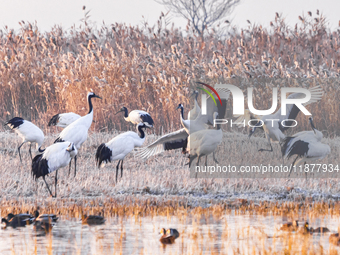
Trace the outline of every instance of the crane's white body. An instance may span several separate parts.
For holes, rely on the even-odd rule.
[[[24,120],[24,123],[17,128],[14,129],[15,132],[22,138],[22,142],[24,143],[28,142],[33,143],[37,143],[38,147],[42,147],[41,146],[44,140],[44,134],[42,130],[30,121]]]
[[[99,97],[94,94],[95,93],[89,92],[87,96],[90,109],[89,113],[79,118],[70,124],[61,132],[56,141],[56,142],[61,141],[66,141],[73,142],[78,150],[81,146],[86,140],[88,136],[88,131],[93,121],[93,110],[91,101],[91,97]]]
[[[141,117],[141,116],[146,115],[150,116],[150,114],[145,111],[139,110],[134,110],[129,113],[128,117],[124,117],[124,118],[127,122],[131,122],[133,124],[137,125],[139,123],[143,122],[142,118]]]
[[[119,160],[123,160],[127,154],[128,155],[135,147],[141,147],[145,141],[145,137],[141,139],[137,133],[132,131],[129,131],[124,133],[117,136],[105,144],[112,152],[111,162],[112,161]]]
[[[93,111],[90,112],[90,113],[78,119],[65,128],[60,134],[59,137],[60,138],[64,141],[69,141],[74,143],[78,150],[81,146],[86,140],[88,136],[88,131],[91,126],[93,119]]]
[[[282,146],[282,153],[284,158],[289,158],[295,155],[297,155],[292,165],[297,166],[305,162],[312,161],[325,158],[331,151],[330,146],[321,142],[323,135],[320,131],[315,128],[311,117],[310,122],[312,127],[312,131],[303,131],[296,134],[290,137],[285,138],[284,142]]]
[[[49,123],[49,126],[52,125],[58,126],[64,128],[65,128],[75,121],[82,117],[78,114],[71,112],[67,113],[64,113],[58,114],[52,117],[52,118]]]
[[[51,191],[45,179],[45,176],[55,171],[56,171],[55,178],[55,198],[57,194],[57,170],[68,165],[70,163],[71,159],[77,157],[77,150],[73,142],[66,141],[62,142],[55,143],[49,146],[44,150],[42,154],[36,155],[32,161],[32,174],[35,179],[38,179],[39,177],[43,177],[43,179],[51,196],[53,196]]]
[[[192,157],[197,157],[206,156],[214,152],[220,143],[222,142],[223,134],[221,129],[217,130],[213,129],[205,129],[207,130],[202,130],[189,135],[188,142],[188,150],[191,158]]]
[[[31,149],[31,145],[36,142],[39,152],[44,140],[44,136],[43,131],[31,122],[23,119],[19,117],[16,117],[12,119],[5,123],[5,125],[7,125],[18,134],[18,136],[22,138],[22,142],[18,149],[20,160],[21,160],[20,148],[21,148],[23,144],[29,142],[30,144],[29,152],[32,159]]]
[[[131,123],[136,125],[140,123],[144,123],[146,126],[150,128],[153,127],[154,122],[150,114],[144,111],[140,110],[134,110],[129,113],[126,107],[122,107],[121,110],[116,113],[117,115],[119,112],[123,112],[124,114],[124,118],[127,122],[131,122]]]
[[[116,169],[116,183],[118,178],[118,169],[121,162],[121,177],[123,173],[123,162],[125,157],[136,147],[141,147],[145,140],[145,134],[143,129],[147,127],[144,122],[137,125],[137,131],[138,133],[130,131],[124,133],[117,136],[108,142],[100,145],[97,150],[96,155],[96,161],[99,168],[103,162],[111,162],[119,159]]]
[[[189,135],[188,140],[188,149],[190,157],[189,166],[190,166],[193,160],[197,157],[198,157],[197,161],[197,165],[199,165],[199,161],[202,156],[206,156],[205,164],[207,165],[207,156],[215,151],[218,146],[222,141],[223,135],[221,128],[220,130],[220,125],[217,125],[217,129],[207,129],[198,131]],[[218,112],[215,112],[213,116],[215,120],[218,116]],[[214,156],[214,160],[217,162],[215,158]]]
[[[77,154],[77,150],[76,148],[70,152],[67,149],[73,144],[67,141],[66,142],[62,142],[53,144],[47,147],[43,153],[42,159],[46,159],[47,160],[48,168],[48,172],[50,173],[55,171],[66,166],[70,163],[71,159],[75,157]]]

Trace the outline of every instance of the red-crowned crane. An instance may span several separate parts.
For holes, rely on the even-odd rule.
[[[98,148],[96,154],[96,161],[98,168],[101,166],[102,162],[111,162],[119,159],[116,169],[116,182],[117,184],[119,166],[121,163],[121,179],[123,174],[123,161],[126,155],[130,153],[135,147],[141,147],[145,140],[145,134],[144,129],[149,127],[144,123],[138,123],[137,126],[137,133],[132,131],[125,132],[117,136],[108,142],[106,143],[102,143]]]
[[[32,143],[36,143],[38,146],[38,151],[40,152],[44,151],[41,148],[42,144],[44,140],[44,136],[43,131],[31,122],[22,118],[18,117],[15,117],[5,123],[8,126],[13,130],[22,138],[22,142],[18,149],[20,160],[22,162],[21,154],[20,153],[20,149],[24,144],[28,142],[30,143],[29,152],[32,160],[32,158],[31,147]]]
[[[141,110],[134,110],[129,113],[126,107],[122,107],[116,114],[123,112],[124,114],[124,118],[127,122],[131,122],[131,123],[136,125],[139,123],[143,123],[148,127],[153,127],[154,123],[153,119],[152,118],[149,113],[146,112]]]
[[[89,107],[89,111],[87,115],[83,116],[69,125],[60,133],[58,137],[55,141],[56,142],[54,143],[67,141],[75,143],[74,144],[78,151],[79,150],[81,146],[86,140],[88,135],[88,131],[91,126],[93,119],[93,111],[92,98],[102,98],[93,93],[94,92],[89,92],[87,96],[88,103]],[[76,175],[76,166],[77,156],[74,157],[75,165],[75,177]],[[70,161],[69,173],[71,166],[71,162]]]
[[[77,114],[72,112],[67,112],[69,113],[63,113],[54,115],[50,120],[48,124],[48,126],[58,126],[64,128],[80,118],[81,118],[81,116]]]
[[[289,128],[293,123],[293,121],[286,121],[284,120],[293,119],[295,120],[300,110],[297,106],[289,103],[286,107],[286,115],[281,115],[281,107],[276,113],[269,115],[263,116],[259,122],[250,130],[249,137],[255,132],[256,128],[262,125],[265,132],[266,137],[270,146],[270,150],[268,149],[259,149],[260,152],[264,151],[268,151],[272,152],[273,150],[271,142],[275,143],[279,143],[286,137],[283,132]],[[303,104],[305,106],[318,101],[321,100],[323,94],[322,90],[319,85],[308,90],[311,92],[311,98],[308,102]],[[306,97],[304,93],[294,93],[290,95],[289,94],[288,99],[293,99],[302,98]],[[282,121],[285,122],[285,126],[281,125]]]
[[[306,164],[306,162],[325,158],[331,151],[330,146],[321,142],[323,135],[320,131],[315,128],[312,116],[309,119],[312,131],[303,131],[296,134],[290,137],[286,137],[283,141],[283,143],[281,148],[282,156],[288,159],[295,155],[297,155],[293,162],[291,166],[289,176],[291,173],[292,167],[297,166],[303,162]]]
[[[214,153],[218,145],[222,142],[223,134],[219,124],[217,124],[215,129],[206,129],[195,132],[189,135],[188,140],[188,150],[190,155],[189,168],[194,159],[197,158],[197,167],[199,164],[200,158],[203,156],[208,156],[209,154]],[[214,119],[216,119],[219,113],[215,112],[214,115]],[[206,157],[205,164],[207,167],[207,157]],[[217,162],[215,158],[213,159]]]
[[[65,142],[61,142],[53,144],[47,147],[42,154],[39,154],[34,157],[32,161],[32,175],[35,180],[42,177],[46,185],[48,190],[52,197],[57,197],[57,170],[68,165],[72,158],[76,157],[77,151],[75,144],[71,142],[67,141]],[[53,195],[44,177],[54,171],[56,171],[55,180],[55,195]]]
[[[195,120],[184,120],[184,107],[180,103],[176,109],[180,109],[180,119],[181,123],[184,128],[174,132],[165,135],[158,139],[154,142],[146,147],[139,150],[138,156],[145,159],[163,152],[167,150],[171,150],[178,149],[182,148],[182,153],[186,153],[186,149],[188,144],[188,138],[189,134],[192,134],[198,131],[206,129],[206,125],[203,121],[207,119],[201,117],[201,113],[197,116]]]
[[[189,132],[194,132],[205,128],[204,123],[201,123],[199,118],[200,114],[195,120],[184,120],[184,107],[180,103],[176,109],[180,109],[180,117],[181,123],[184,128],[174,132],[165,135],[158,139],[154,142],[146,147],[139,150],[138,156],[145,159],[163,152],[167,150],[172,150],[182,148],[182,153],[186,153],[187,143],[187,139],[189,135]]]

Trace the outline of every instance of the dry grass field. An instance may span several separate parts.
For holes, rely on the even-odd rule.
[[[165,198],[169,196],[178,196],[188,199],[205,201],[211,199],[222,201],[228,198],[239,198],[259,200],[274,200],[301,201],[310,196],[316,201],[331,200],[337,200],[339,191],[339,179],[318,179],[309,174],[307,182],[304,175],[300,175],[298,179],[293,178],[275,179],[271,178],[251,179],[200,179],[190,178],[190,171],[187,165],[188,159],[178,151],[163,153],[144,161],[134,157],[134,152],[125,159],[123,177],[118,179],[118,184],[115,183],[116,167],[117,162],[107,164],[99,170],[95,164],[95,153],[98,146],[114,137],[118,133],[91,133],[79,152],[77,174],[74,178],[74,164],[68,177],[68,167],[59,170],[58,198],[87,198],[133,196],[142,197],[141,194],[147,197]],[[31,172],[31,163],[28,152],[28,145],[22,146],[23,163],[20,162],[17,150],[20,140],[15,133],[1,132],[0,145],[1,149],[0,158],[1,166],[0,173],[2,177],[0,183],[1,199],[25,198],[30,199],[45,198],[50,197],[42,179],[34,182]],[[217,158],[235,165],[242,164],[265,164],[278,165],[282,163],[278,144],[274,144],[274,153],[266,152],[261,153],[257,151],[259,147],[264,147],[268,146],[265,139],[260,137],[254,137],[250,139],[242,133],[229,133],[225,132],[223,141],[218,149]],[[339,138],[325,140],[331,147],[332,153],[323,160],[316,163],[336,163],[340,148]],[[46,137],[45,143],[50,144],[54,141],[56,134]],[[155,135],[147,135],[145,145],[156,139]],[[46,179],[54,187],[54,172]],[[210,155],[207,162],[213,164],[212,159]]]

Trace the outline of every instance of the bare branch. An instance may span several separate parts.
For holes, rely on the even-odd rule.
[[[213,26],[214,24],[222,19],[226,19],[236,5],[240,3],[241,0],[154,0],[157,2],[164,5],[168,10],[190,21],[197,32],[203,37],[204,31],[209,27]]]

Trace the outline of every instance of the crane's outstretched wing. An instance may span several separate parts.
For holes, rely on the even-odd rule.
[[[145,159],[157,154],[161,153],[167,150],[170,150],[182,148],[186,146],[187,142],[188,135],[184,128],[179,130],[165,135],[158,139],[154,142],[146,147],[139,149],[136,155],[141,158]]]

